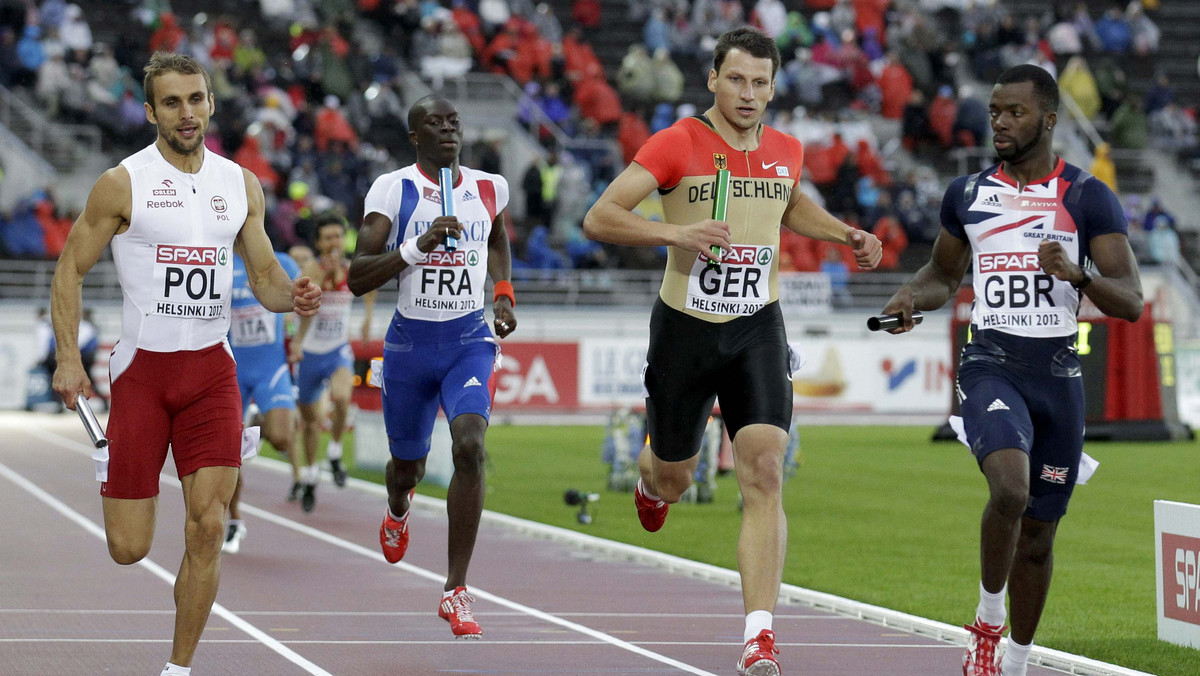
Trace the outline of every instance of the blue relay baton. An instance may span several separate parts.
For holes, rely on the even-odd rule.
[[[453,197],[453,171],[448,167],[444,167],[439,170],[439,183],[442,205],[442,216],[456,216],[455,211]],[[451,252],[457,250],[457,238],[447,235],[444,245],[446,250]]]

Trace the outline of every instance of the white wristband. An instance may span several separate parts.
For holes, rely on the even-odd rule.
[[[421,262],[425,259],[425,253],[420,250],[417,245],[418,237],[414,237],[404,241],[400,248],[400,254],[403,260],[410,266],[415,265]]]

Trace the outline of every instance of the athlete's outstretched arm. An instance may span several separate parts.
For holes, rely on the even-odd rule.
[[[78,335],[82,301],[82,281],[121,227],[129,221],[132,204],[131,180],[126,168],[119,166],[108,170],[98,179],[89,194],[83,211],[71,228],[56,266],[52,283],[51,314],[55,336],[57,366],[53,378],[53,387],[68,408],[74,409],[76,394],[81,391],[89,398],[93,393],[90,378],[83,366],[78,344]]]
[[[797,187],[793,189],[789,203],[782,220],[782,225],[797,233],[814,239],[843,244],[850,246],[855,250],[855,256],[860,269],[871,270],[877,266],[882,256],[882,247],[877,237],[871,233],[850,226],[840,221],[806,195]]]
[[[1101,275],[1096,277],[1081,290],[1106,315],[1135,322],[1140,316],[1144,307],[1144,301],[1138,266],[1127,236],[1122,233],[1109,233],[1093,237],[1089,242],[1091,257]],[[1082,267],[1070,260],[1060,243],[1044,239],[1039,246],[1039,260],[1044,271],[1063,281],[1077,284],[1083,280],[1086,274]]]
[[[731,244],[729,227],[725,222],[708,219],[692,224],[680,225],[651,221],[633,213],[633,209],[658,186],[657,180],[650,171],[635,162],[630,164],[609,186],[589,210],[583,222],[584,232],[589,239],[626,246],[673,246],[700,253],[710,259],[717,260],[711,253],[712,245],[728,250]]]
[[[314,315],[320,303],[321,289],[306,275],[292,281],[276,257],[264,225],[265,212],[263,191],[257,177],[247,169],[243,168],[248,208],[247,217],[235,241],[235,249],[245,263],[247,279],[255,296],[264,307],[273,312],[295,312],[302,316]]]
[[[902,314],[904,324],[890,333],[901,333],[911,330],[914,325],[911,318],[913,310],[927,311],[941,308],[956,292],[971,260],[971,249],[969,243],[943,229],[935,241],[930,261],[917,271],[912,278],[898,289],[882,310],[884,314]]]
[[[511,282],[511,248],[506,226],[507,220],[507,211],[502,211],[493,222],[488,242],[488,273],[495,284],[505,280]],[[512,303],[507,296],[500,296],[495,300],[493,310],[495,329],[498,337],[506,337],[516,329],[517,323]]]

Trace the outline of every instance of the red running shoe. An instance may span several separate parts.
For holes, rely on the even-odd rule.
[[[963,676],[1000,676],[1000,657],[997,650],[1002,634],[1008,627],[987,624],[977,618],[974,624],[963,626],[969,631],[967,649],[963,658]]]
[[[455,638],[476,639],[481,638],[482,632],[478,623],[476,622],[469,604],[476,600],[461,586],[455,588],[451,596],[443,598],[439,607],[438,615],[449,622]]]
[[[640,480],[635,487],[635,493],[634,498],[639,520],[645,530],[651,532],[657,532],[663,525],[669,509],[669,505],[661,500],[654,501],[646,497],[642,489],[642,484]]]
[[[411,512],[411,502],[415,489],[410,491],[409,496],[410,505],[409,510],[400,521],[393,519],[390,513],[390,509],[385,512],[385,517],[380,528],[380,541],[382,550],[386,560],[393,564],[398,562],[402,559],[406,552],[409,540],[408,517]]]
[[[762,630],[756,637],[747,642],[737,666],[737,673],[741,676],[781,676],[781,669],[779,663],[774,656],[780,653],[775,646],[775,634],[769,630]]]

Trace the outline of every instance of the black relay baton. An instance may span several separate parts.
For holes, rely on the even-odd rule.
[[[104,430],[94,414],[86,397],[79,393],[76,399],[76,410],[95,448],[103,448],[107,447],[108,443]]]
[[[902,315],[896,314],[894,315],[878,315],[868,318],[867,322],[867,326],[870,331],[891,330],[902,326]],[[912,318],[915,325],[919,325],[923,320],[923,314],[919,311],[913,311]]]

